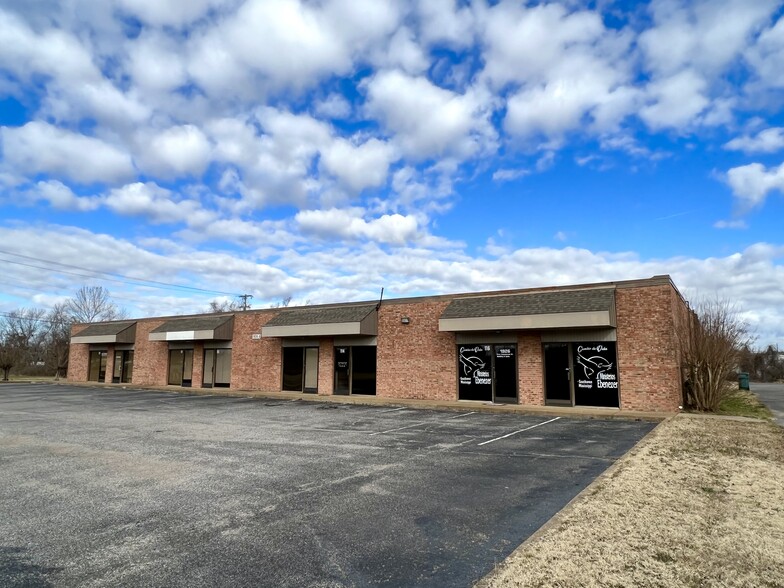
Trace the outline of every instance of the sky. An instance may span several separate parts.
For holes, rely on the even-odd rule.
[[[0,313],[21,307],[49,308],[85,285],[104,285],[132,317],[205,311],[211,300],[228,301],[250,293],[252,308],[266,308],[291,296],[291,305],[377,299],[383,287],[385,298],[636,279],[667,273],[690,302],[719,298],[734,302],[761,345],[784,344],[784,2],[777,0],[530,1],[373,0],[0,0]]]

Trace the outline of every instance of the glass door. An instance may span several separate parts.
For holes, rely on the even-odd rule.
[[[179,385],[185,387],[190,387],[192,383],[193,353],[193,349],[183,349],[179,350],[170,350],[169,357],[169,364],[168,385]]]
[[[505,345],[495,345],[493,355],[494,371],[494,402],[505,403],[517,403],[517,368],[516,345],[512,344]]]
[[[318,386],[318,363],[319,351],[317,347],[309,347],[304,349],[304,384],[303,391],[306,393],[316,393]]]
[[[334,347],[334,354],[335,358],[334,371],[335,376],[334,385],[334,389],[333,393],[336,395],[348,395],[350,392],[350,347]]]
[[[545,397],[546,404],[572,406],[572,388],[569,349],[568,344],[556,343],[549,343],[544,345]]]

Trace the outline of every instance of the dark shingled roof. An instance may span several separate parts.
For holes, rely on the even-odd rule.
[[[351,306],[340,306],[324,308],[301,308],[281,311],[278,315],[266,323],[265,327],[274,327],[303,325],[360,322],[377,308],[374,304]]]
[[[538,292],[512,295],[484,296],[454,299],[441,315],[440,319],[454,319],[484,317],[515,316],[545,314],[602,311],[610,310],[613,304],[614,290],[610,288],[596,289]]]
[[[125,322],[103,323],[91,324],[87,327],[75,335],[75,337],[104,336],[116,335],[134,325],[137,321],[123,321]]]
[[[218,316],[204,316],[175,319],[167,321],[158,327],[152,330],[151,333],[173,332],[180,331],[190,331],[213,330],[221,326],[233,317],[233,315],[222,315]]]

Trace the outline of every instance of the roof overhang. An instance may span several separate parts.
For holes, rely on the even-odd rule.
[[[378,331],[378,315],[374,306],[357,308],[311,309],[294,309],[286,311],[262,327],[261,336],[266,338],[347,336],[376,336]]]
[[[152,331],[148,337],[150,341],[183,341],[206,340],[231,340],[233,336],[233,316],[204,317],[176,319],[166,322]]]
[[[451,331],[455,332],[468,331],[530,330],[576,328],[614,327],[612,312],[608,311],[575,312],[504,316],[439,319],[439,331]]]
[[[99,344],[134,343],[136,332],[136,321],[125,321],[116,323],[105,323],[91,324],[70,339],[72,344]]]

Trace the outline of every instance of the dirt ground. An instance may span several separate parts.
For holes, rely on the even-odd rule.
[[[768,422],[728,417],[714,417],[682,414],[661,424],[643,442],[478,585],[487,588],[510,587],[784,587],[784,429]]]

